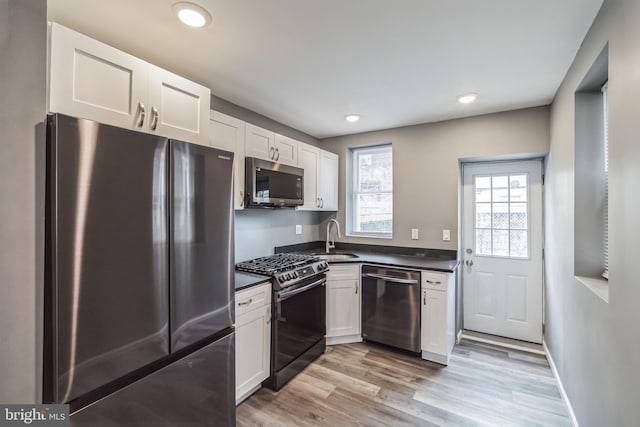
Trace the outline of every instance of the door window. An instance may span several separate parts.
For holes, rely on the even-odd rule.
[[[524,259],[529,258],[529,216],[528,193],[528,174],[498,174],[494,175],[474,175],[475,213],[475,253],[479,256],[485,256],[519,258]]]

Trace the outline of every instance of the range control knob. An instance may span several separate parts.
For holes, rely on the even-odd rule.
[[[286,281],[286,276],[285,274],[281,274],[279,277],[279,281],[282,283]]]

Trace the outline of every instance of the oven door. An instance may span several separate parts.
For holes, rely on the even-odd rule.
[[[312,277],[293,288],[288,288],[275,294],[273,341],[272,364],[275,371],[279,371],[325,337],[326,329],[325,300],[326,296],[325,285],[327,277],[323,274]]]

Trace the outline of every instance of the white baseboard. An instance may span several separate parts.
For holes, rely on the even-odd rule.
[[[457,334],[456,337],[456,344],[460,344],[462,337],[462,329],[460,329]]]
[[[353,335],[334,337],[326,337],[326,345],[336,345],[354,343],[362,342],[362,336],[358,334],[359,335]]]
[[[579,427],[579,425],[570,401],[567,395],[558,372],[556,366],[554,362],[544,339],[543,340],[543,348],[553,374],[556,379],[563,400],[566,406],[569,413],[570,418],[574,427]]]

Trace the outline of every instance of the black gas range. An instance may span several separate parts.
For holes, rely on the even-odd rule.
[[[271,277],[273,291],[272,298],[271,365],[270,377],[262,384],[277,391],[314,360],[325,352],[326,344],[325,338],[326,330],[326,294],[325,287],[328,264],[314,256],[286,253],[282,253],[235,264],[237,270]]]

